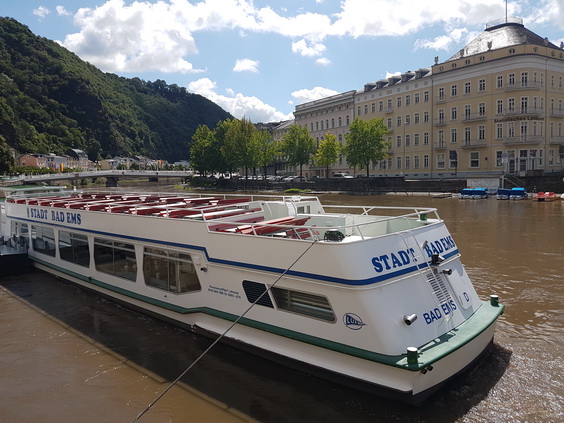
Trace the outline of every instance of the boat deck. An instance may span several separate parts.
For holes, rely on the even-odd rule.
[[[423,209],[399,208],[399,215],[373,215],[374,210],[385,213],[391,208],[379,207],[357,207],[327,206],[338,209],[338,213],[326,213],[316,197],[282,196],[275,199],[262,197],[258,199],[251,196],[222,196],[162,194],[151,194],[65,192],[58,195],[14,196],[7,198],[7,202],[35,207],[49,207],[77,211],[82,210],[99,213],[114,213],[168,219],[184,219],[194,221],[203,221],[210,232],[232,234],[270,236],[306,240],[343,241],[346,235],[348,241],[383,235],[408,229],[438,221],[440,219],[427,219],[427,214],[436,213],[436,209]],[[309,201],[313,209],[308,213],[298,212],[296,204]],[[282,206],[272,209],[268,204],[274,203]]]

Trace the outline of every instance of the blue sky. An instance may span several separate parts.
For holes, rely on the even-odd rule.
[[[238,118],[244,117],[254,122],[267,122],[291,119],[296,105],[345,91],[362,88],[365,84],[394,74],[431,66],[436,55],[443,62],[482,32],[488,22],[504,18],[507,10],[508,17],[521,17],[526,27],[557,45],[564,41],[564,0],[430,0],[424,1],[406,0],[146,0],[1,0],[0,16],[11,17],[26,25],[36,34],[56,41],[103,71],[152,81],[161,79],[207,97]]]

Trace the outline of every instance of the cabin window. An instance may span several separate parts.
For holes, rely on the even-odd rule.
[[[10,238],[7,242],[13,247],[22,247],[29,248],[29,233],[28,224],[14,221],[12,220],[10,230]]]
[[[96,269],[101,272],[109,274],[130,280],[135,281],[137,276],[137,269],[135,251],[133,245],[105,239],[94,238],[94,258]]]
[[[56,248],[54,232],[53,228],[31,225],[31,237],[33,249],[35,251],[49,255],[54,257],[55,255]]]
[[[180,293],[200,291],[201,287],[194,263],[190,255],[169,250],[145,247],[144,251],[143,266],[144,279],[146,284],[153,287],[176,293]]]
[[[87,267],[90,265],[90,255],[87,236],[65,231],[59,231],[59,254],[61,259],[67,261]]]
[[[312,317],[331,322],[335,322],[335,316],[329,303],[327,298],[312,294],[274,287],[272,287],[271,290],[273,294],[277,308],[310,317]]]
[[[242,284],[245,293],[248,301],[251,303],[255,303],[259,305],[265,306],[270,308],[274,308],[271,299],[269,295],[265,284],[246,280],[244,280]]]

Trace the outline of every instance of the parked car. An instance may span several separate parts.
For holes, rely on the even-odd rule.
[[[334,173],[333,176],[333,178],[353,178],[352,176],[346,173]]]

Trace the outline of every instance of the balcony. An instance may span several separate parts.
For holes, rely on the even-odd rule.
[[[435,144],[435,150],[446,150],[447,148],[447,143],[445,142],[438,142],[436,143]]]
[[[506,84],[501,87],[498,87],[499,90],[507,91],[524,90],[539,90],[543,88],[543,84],[539,81],[518,81],[520,82],[510,83]]]
[[[440,95],[436,97],[435,98],[435,103],[442,103],[446,102],[446,95]]]
[[[540,116],[544,114],[544,109],[539,107],[518,107],[514,108],[510,108],[503,111],[503,116]]]
[[[558,109],[552,108],[549,113],[550,115],[550,117],[554,117],[558,118],[560,117],[564,117],[564,109]]]
[[[544,137],[542,136],[522,135],[524,136],[506,137],[502,138],[503,142],[506,144],[515,144],[519,145],[528,144],[538,144],[544,141]]]
[[[478,121],[482,120],[486,120],[487,116],[485,113],[476,113],[474,114],[464,114],[462,120],[464,122]]]
[[[447,124],[447,122],[445,118],[438,118],[434,120],[434,125],[439,126],[443,126]]]
[[[463,148],[473,148],[486,147],[488,142],[484,139],[472,139],[470,140],[463,140],[461,146]]]
[[[564,136],[554,136],[550,138],[549,137],[548,143],[551,145],[564,145]]]

